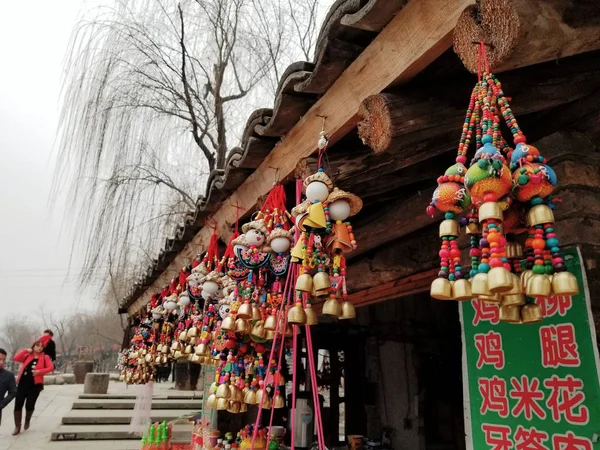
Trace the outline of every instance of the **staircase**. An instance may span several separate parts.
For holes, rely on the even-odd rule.
[[[121,394],[107,394],[103,395],[83,394],[74,402],[71,410],[62,419],[62,425],[52,433],[51,438],[52,443],[50,448],[79,448],[90,450],[97,448],[108,448],[115,450],[137,448],[134,443],[140,441],[140,437],[129,433],[129,427],[135,405],[135,395]],[[202,405],[202,394],[196,394],[180,392],[167,395],[157,396],[153,398],[151,418],[153,422],[171,421],[184,416],[200,412]],[[173,424],[173,441],[179,443],[189,443],[191,438],[192,425],[183,419],[181,424]],[[77,446],[74,441],[86,441]],[[92,441],[103,441],[95,445]]]

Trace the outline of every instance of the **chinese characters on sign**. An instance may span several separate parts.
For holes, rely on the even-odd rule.
[[[468,448],[478,450],[594,450],[594,434],[600,432],[600,390],[597,354],[589,307],[589,298],[578,249],[571,249],[564,252],[569,271],[575,274],[579,282],[580,294],[576,296],[555,296],[539,301],[544,318],[542,323],[521,325],[500,323],[498,305],[476,301],[460,303],[463,327],[463,357],[465,409]]]

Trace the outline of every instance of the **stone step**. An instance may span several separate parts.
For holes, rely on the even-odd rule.
[[[82,450],[83,447],[86,450],[140,450],[141,446],[140,439],[136,440],[97,440],[75,441],[51,441],[44,444],[44,450]],[[187,441],[181,440],[173,440],[172,444],[190,444],[189,438]]]
[[[90,410],[76,409],[69,412],[62,419],[62,425],[89,425],[130,424],[133,413],[133,410],[114,410],[98,409]],[[157,422],[170,421],[193,414],[193,411],[171,410],[160,410],[152,411],[151,416],[151,422]]]
[[[59,441],[63,442],[67,441],[98,440],[135,440],[140,441],[140,437],[130,433],[129,425],[63,425],[51,434],[51,441]],[[180,441],[187,442],[191,441],[192,424],[175,424],[173,427],[173,439]]]
[[[82,394],[77,398],[84,400],[134,400],[137,398],[136,394]],[[203,398],[203,394],[200,391],[195,393],[177,393],[162,395],[154,395],[152,399],[169,400],[193,400],[195,399],[200,400]]]
[[[124,399],[103,399],[99,400],[89,399],[90,400],[80,399],[74,401],[72,409],[76,410],[87,409],[126,409],[134,409],[135,405],[135,399],[128,400]],[[184,399],[180,400],[168,399],[164,400],[160,399],[154,399],[152,403],[152,410],[162,409],[175,410],[175,409],[200,411],[202,408],[202,400],[190,400]]]

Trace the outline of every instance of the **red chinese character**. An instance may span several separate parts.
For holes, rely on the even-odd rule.
[[[527,429],[519,425],[514,435],[515,446],[515,450],[551,450],[543,443],[549,439],[548,433],[541,431],[539,431],[534,427]]]
[[[540,327],[540,337],[542,356],[542,366],[547,367],[556,368],[560,366],[573,367],[580,367],[580,359],[578,351],[578,346],[576,342],[575,331],[573,324],[567,323],[565,324],[544,326]]]
[[[475,345],[479,353],[478,360],[476,366],[480,370],[484,364],[488,364],[493,365],[496,369],[500,369],[504,368],[504,353],[502,347],[501,334],[491,331],[486,334],[476,334],[474,337],[475,341]]]
[[[553,435],[553,450],[593,450],[592,443],[589,439],[575,436],[570,430],[565,435],[561,435],[557,434]]]
[[[480,410],[481,414],[484,414],[488,411],[495,411],[502,417],[507,417],[509,413],[509,409],[506,386],[506,381],[495,376],[490,379],[486,378],[479,378],[478,380],[479,390],[482,396],[482,404]]]
[[[477,300],[473,300],[471,303],[475,311],[475,314],[473,320],[473,325],[475,326],[479,324],[479,322],[485,321],[489,321],[491,324],[495,324],[499,323],[499,307],[496,305],[487,303],[487,302]]]
[[[585,399],[585,395],[581,391],[584,385],[581,379],[577,379],[570,375],[565,378],[560,378],[555,374],[551,378],[544,381],[544,386],[552,391],[545,405],[552,411],[552,417],[555,422],[560,422],[562,415],[569,424],[582,425],[587,424],[589,419],[589,410],[583,403]]]
[[[485,440],[488,445],[490,450],[508,450],[513,448],[513,443],[508,436],[511,434],[511,429],[509,426],[486,424],[482,424],[482,429],[485,434]]]
[[[511,384],[513,388],[510,392],[510,397],[518,400],[512,410],[512,416],[517,417],[522,413],[524,413],[526,419],[530,421],[533,417],[533,414],[537,415],[540,419],[546,419],[546,413],[537,401],[543,401],[544,397],[544,393],[540,389],[540,379],[533,377],[530,382],[526,375],[522,375],[520,384],[518,379],[514,377],[511,378]]]
[[[571,309],[572,305],[572,296],[549,296],[551,297],[539,298],[536,301],[541,307],[543,317],[551,317],[558,313],[560,316],[564,317],[569,310]]]

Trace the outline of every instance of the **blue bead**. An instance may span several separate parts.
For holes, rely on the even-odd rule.
[[[540,204],[544,201],[543,200],[542,198],[538,196],[539,197],[535,197],[531,200],[531,204],[535,206]]]
[[[557,246],[553,247],[552,247],[550,251],[552,252],[550,253],[556,253],[560,252],[560,248]]]
[[[551,238],[547,240],[546,243],[547,248],[554,248],[558,246],[559,244],[559,243],[558,239],[554,238]]]
[[[455,280],[455,276],[452,272],[452,274],[449,274],[449,279],[450,281],[454,281]]]
[[[446,212],[445,215],[445,219],[449,220],[454,219],[455,215],[453,212]]]
[[[488,134],[485,134],[482,138],[481,142],[484,144],[491,143],[492,143],[493,139],[492,135]]]
[[[490,266],[486,263],[481,263],[478,268],[479,273],[488,273],[490,269]]]

